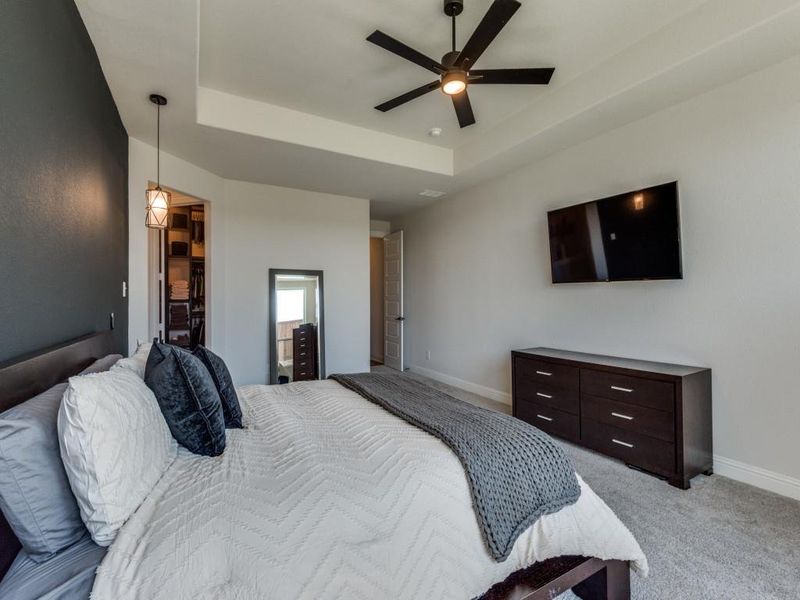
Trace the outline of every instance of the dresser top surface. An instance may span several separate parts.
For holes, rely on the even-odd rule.
[[[633,359],[577,352],[548,348],[539,347],[534,348],[514,350],[513,353],[517,355],[529,355],[533,357],[550,358],[573,363],[582,363],[588,366],[597,365],[628,370],[662,374],[677,377],[682,377],[709,370],[704,367],[690,366]]]

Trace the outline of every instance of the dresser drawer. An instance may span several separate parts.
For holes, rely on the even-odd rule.
[[[617,458],[627,463],[664,476],[672,476],[676,470],[676,457],[674,444],[605,424],[583,417],[581,421],[581,440],[584,445],[603,453]]]
[[[577,389],[572,390],[556,388],[536,382],[525,379],[518,379],[516,386],[516,394],[514,401],[517,406],[532,402],[538,404],[548,406],[552,408],[576,415],[579,415],[579,393]]]
[[[515,362],[516,376],[519,378],[546,385],[553,388],[578,391],[579,387],[579,368],[549,363],[531,358],[516,357]]]
[[[673,413],[621,402],[600,397],[583,394],[581,398],[581,416],[596,421],[611,425],[630,432],[637,433],[669,442],[675,442],[675,426]]]
[[[579,420],[577,415],[567,413],[554,409],[550,407],[530,402],[526,402],[518,406],[516,416],[547,433],[575,442],[579,442]]]
[[[671,383],[587,369],[580,369],[581,392],[585,394],[606,398],[640,406],[648,407],[664,411],[674,412],[674,385]]]

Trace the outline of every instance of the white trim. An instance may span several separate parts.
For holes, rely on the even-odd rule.
[[[196,86],[196,124],[316,149],[450,177],[454,176],[454,149],[447,148],[315,115],[201,86]]]
[[[501,403],[511,406],[511,394],[464,380],[442,373],[421,367],[417,366],[411,366],[410,371],[458,388],[467,391],[471,392]]]
[[[714,455],[714,472],[719,475],[791,498],[800,501],[800,480],[751,465],[717,455]]]

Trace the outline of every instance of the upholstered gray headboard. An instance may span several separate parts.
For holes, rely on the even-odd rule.
[[[76,374],[96,360],[113,352],[114,344],[111,332],[105,331],[88,335],[0,364],[0,412],[17,405]],[[0,580],[4,576],[19,550],[20,545],[4,517],[0,514]]]

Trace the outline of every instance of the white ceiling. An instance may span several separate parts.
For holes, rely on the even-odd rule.
[[[441,12],[441,0],[226,0],[76,0],[130,136],[155,143],[153,106],[146,99],[151,91],[163,92],[171,101],[162,114],[162,149],[223,177],[370,198],[376,218],[388,218],[431,201],[417,195],[426,188],[452,192],[651,113],[800,52],[800,0],[527,0],[479,62],[479,67],[556,66],[556,75],[547,89],[518,86],[477,86],[470,91],[478,124],[460,131],[449,102],[437,91],[386,114],[373,110],[374,105],[436,77],[364,40],[376,27],[437,59],[448,49],[449,21]],[[462,45],[489,5],[489,0],[468,0],[459,22],[459,40]],[[445,130],[436,140],[425,134],[434,125]]]
[[[375,105],[436,79],[435,75],[365,41],[366,36],[377,28],[437,60],[450,49],[450,19],[443,14],[441,0],[377,1],[373,0],[311,1],[207,0],[201,1],[199,81],[202,86],[453,149],[469,141],[532,103],[544,90],[537,86],[476,86],[469,90],[478,123],[460,132],[451,103],[441,92],[432,93],[385,114],[374,110]],[[558,67],[552,85],[570,80],[699,5],[705,0],[605,0],[599,1],[527,0],[478,62],[478,68],[527,67]],[[459,47],[464,44],[490,5],[492,0],[465,0],[465,10],[457,19]],[[429,139],[426,131],[435,126],[444,129],[439,139]]]

